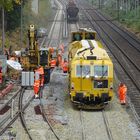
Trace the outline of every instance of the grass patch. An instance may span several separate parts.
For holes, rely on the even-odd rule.
[[[30,24],[34,24],[37,28],[40,27],[47,27],[48,23],[48,19],[50,18],[51,14],[52,13],[50,4],[49,0],[39,0],[39,13],[37,16],[36,14],[32,12],[31,7],[31,2],[33,1],[29,0],[25,5],[23,9],[23,29],[22,46],[23,48],[27,47],[27,31]],[[12,46],[13,50],[19,50],[21,49],[20,44],[20,28],[16,28],[15,30],[11,31],[7,31],[5,34],[5,48],[7,48],[7,49],[11,46]],[[0,37],[0,45],[2,45],[2,38]],[[0,32],[0,36],[3,36],[2,35],[1,30]]]

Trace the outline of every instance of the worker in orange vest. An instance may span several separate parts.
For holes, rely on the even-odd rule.
[[[125,84],[124,83],[120,83],[118,90],[119,98],[121,104],[124,105],[126,104],[126,98],[127,88]]]
[[[62,60],[62,55],[59,53],[57,57],[58,62],[58,66],[61,66]]]
[[[68,63],[65,57],[63,64],[63,72],[66,73],[68,72]]]
[[[53,57],[51,60],[51,68],[55,68],[56,66],[56,61]]]
[[[39,94],[40,84],[40,78],[39,73],[36,69],[35,74],[34,87],[33,86],[34,90],[35,98],[38,98],[39,97],[38,92]]]
[[[35,98],[39,97],[38,96],[38,93],[41,85],[42,87],[44,84],[44,70],[42,66],[39,66],[37,70],[35,71],[35,75],[34,88]]]
[[[37,70],[40,76],[40,85],[43,86],[44,84],[44,68],[41,66],[39,66],[39,68]]]

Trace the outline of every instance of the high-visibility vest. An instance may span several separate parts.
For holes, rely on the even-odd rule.
[[[35,78],[36,80],[40,80],[40,85],[43,86],[44,84],[44,69],[45,68],[42,67],[38,68],[35,72]],[[38,78],[37,79],[37,77],[38,77]]]
[[[51,61],[51,66],[53,69],[56,65],[56,60],[54,59],[52,60]]]
[[[38,94],[40,86],[40,80],[35,80],[34,85],[34,93],[37,94]]]
[[[44,73],[44,71],[43,67],[41,67],[37,69],[36,72],[37,72],[41,75],[45,74]]]
[[[119,93],[119,97],[120,101],[123,100],[127,99],[126,98],[127,87],[124,85],[123,86],[119,86],[118,93]]]
[[[41,67],[39,68],[39,72],[42,76],[44,74],[44,70],[43,67]]]
[[[67,72],[68,70],[68,62],[67,61],[63,63],[63,72]]]
[[[58,65],[60,66],[62,62],[62,57],[59,53],[58,55]]]

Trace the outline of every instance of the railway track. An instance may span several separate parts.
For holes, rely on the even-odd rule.
[[[97,112],[98,114],[101,118],[100,120],[102,127],[104,130],[105,131],[106,131],[105,139],[112,140],[113,140],[113,138],[110,127],[108,122],[108,118],[107,118],[105,110],[103,110],[99,112],[98,111],[96,112],[97,111],[93,112],[95,111],[92,112],[88,111],[83,111],[85,110],[80,109],[79,111],[80,117],[81,127],[78,129],[81,129],[81,140],[86,140],[90,139],[88,136],[86,130],[87,132],[86,128],[87,130],[86,126],[87,128],[88,124],[86,124],[86,120],[87,122],[86,118],[83,117],[85,117],[84,114],[86,112],[87,115],[87,112],[90,116],[93,115],[97,116],[96,115]],[[93,132],[95,136],[95,140],[96,139],[96,135],[95,132]],[[94,122],[94,117],[92,121]],[[94,126],[94,123],[93,124]],[[91,125],[92,127],[92,124]],[[100,139],[100,136],[99,137]]]
[[[19,95],[18,106],[18,108],[16,112],[15,111],[11,120],[11,116],[7,116],[9,117],[7,118],[2,121],[1,122],[0,136],[5,133],[5,132],[9,127],[10,126],[20,117],[20,120],[23,127],[25,131],[29,138],[30,139],[32,140],[33,139],[28,129],[28,128],[24,114],[24,112],[29,105],[32,101],[34,98],[34,96],[28,101],[27,102],[23,104],[23,98],[24,90],[22,89],[15,95]],[[43,45],[46,45],[46,47],[48,42],[48,46],[51,45],[53,45],[54,46],[51,47],[58,47],[59,42],[60,44],[61,36],[62,24],[56,21],[62,21],[60,20],[62,17],[62,12],[61,5],[58,1],[57,3],[59,4],[60,8],[58,11],[56,16],[54,20],[56,22],[54,22],[49,34],[48,38],[45,36],[44,38],[40,39],[40,45],[38,46],[43,47]],[[47,122],[51,130],[54,134],[56,138],[57,139],[59,140],[59,138],[55,133],[52,127],[47,119],[47,117],[45,115],[44,109],[42,105],[41,106],[42,115],[43,117],[45,122]],[[5,105],[5,106],[12,102],[12,99],[15,99],[13,98],[6,104]],[[5,122],[7,122],[8,118],[9,120],[9,122],[4,127]],[[47,38],[49,41],[47,42]],[[54,45],[53,44],[55,41],[55,44]],[[2,106],[1,110],[3,108]]]
[[[126,37],[121,37],[124,36],[125,36],[125,32],[122,30],[117,29],[120,27],[115,28],[117,27],[112,24],[111,26],[111,21],[108,25],[108,23],[106,20],[102,19],[102,22],[101,20],[101,16],[97,17],[98,14],[95,11],[95,10],[89,12],[89,11],[83,9],[85,15],[90,24],[90,26],[98,32],[99,38],[101,38],[101,39],[113,56],[114,63],[116,72],[121,81],[125,82],[129,88],[128,89],[128,95],[130,99],[130,102],[133,104],[135,109],[137,114],[138,114],[136,119],[140,121],[140,117],[139,119],[140,113],[140,101],[139,103],[140,95],[140,86],[139,82],[140,78],[138,75],[140,74],[139,60],[140,54],[139,56],[139,51],[138,51],[135,49],[139,47],[138,46],[139,41],[137,41],[130,36],[128,35],[128,33],[127,32]],[[132,47],[136,45],[137,42],[137,47],[136,47]],[[123,35],[120,36],[120,33],[121,35],[123,31]],[[99,19],[101,22],[98,22]],[[126,39],[128,36],[129,38]],[[131,37],[131,38],[131,42],[130,39],[130,38]],[[133,46],[131,45],[132,43],[133,45]],[[129,47],[129,48],[126,47],[130,46]]]
[[[30,140],[34,140],[33,139],[28,129],[24,116],[24,112],[26,108],[27,108],[31,101],[33,101],[34,97],[34,96],[29,100],[25,106],[23,106],[23,96],[25,91],[23,88],[22,91],[20,93],[18,107],[20,112],[19,115],[21,123],[24,129]]]
[[[80,109],[80,113],[79,111],[80,115],[80,119],[81,125],[81,136],[82,136],[81,140],[86,140],[86,137],[84,125],[84,121],[82,109]]]
[[[15,121],[18,117],[19,115],[19,111],[17,111],[13,114],[14,113],[10,114],[8,110],[8,114],[6,117],[4,114],[4,119],[1,120],[0,125],[0,137],[3,133],[4,135],[4,133]],[[8,100],[5,104],[4,103],[0,109],[0,111],[4,110],[6,106],[11,106],[11,111],[13,109],[12,104],[13,102],[18,96],[21,91],[21,90],[20,88],[10,100]]]
[[[70,23],[68,27],[69,30],[69,35],[70,33],[70,32],[75,31],[79,29],[79,24],[77,23]]]
[[[54,19],[54,21],[51,27],[48,37],[48,41],[46,43],[47,46],[56,47],[57,48],[60,43],[60,41],[62,36],[61,32],[62,34],[62,30],[63,22],[62,24],[58,21],[62,21],[63,17],[62,18],[63,13],[63,9],[61,3],[58,1],[56,1],[59,8],[57,11],[56,15]]]
[[[46,44],[46,48],[48,46],[54,47],[58,47],[61,42],[62,38],[63,36],[63,38],[67,37],[67,25],[65,21],[61,23],[60,21],[64,21],[61,19],[65,19],[66,18],[62,15],[64,15],[63,8],[61,8],[65,5],[62,6],[62,1],[56,1],[57,4],[59,8],[58,9],[52,25],[48,36],[48,41],[47,41],[42,44]],[[49,127],[49,131],[50,129],[51,131],[57,140],[60,140],[59,136],[56,133],[45,111],[44,107],[42,103],[43,95],[43,86],[40,90],[39,95],[40,93],[40,104],[39,106],[42,117],[44,121],[45,122],[46,122]],[[49,83],[49,87],[51,88],[50,92],[52,92],[46,96],[49,96],[53,94],[53,89],[51,87],[51,83]],[[62,27],[64,27],[63,31],[62,28]]]
[[[103,15],[100,11],[97,12],[96,10],[92,8],[95,12],[100,18],[101,19],[103,20],[101,21],[105,21],[109,26],[113,27],[113,31],[114,30],[121,36],[123,36],[121,37],[127,40],[125,41],[128,41],[130,45],[131,45],[135,48],[136,48],[137,51],[140,52],[140,46],[139,48],[140,41],[135,35],[129,32],[122,27],[117,26],[116,23],[112,22],[112,20],[109,20],[104,16]]]
[[[112,137],[111,129],[110,129],[107,117],[105,113],[105,110],[102,110],[102,114],[105,126],[108,137],[108,140],[113,140],[113,135]]]
[[[30,98],[26,104],[25,103],[23,107],[23,95],[25,91],[25,89],[24,88],[20,88],[20,90],[18,90],[16,94],[5,104],[3,106],[1,109],[2,109],[9,104],[12,103],[13,100],[18,97],[19,94],[18,107],[19,108],[15,111],[11,111],[13,112],[11,117],[10,115],[8,118],[1,121],[0,134],[0,136],[4,134],[6,130],[8,130],[11,125],[20,117],[21,123],[27,134],[30,140],[32,140],[32,138],[28,130],[24,116],[24,112],[31,102],[33,101],[34,97],[34,95],[31,99]]]
[[[62,30],[62,35],[64,39],[67,39],[68,35],[68,28],[67,17],[66,12],[65,14],[67,2],[64,0],[60,0],[60,1],[63,6],[63,20],[62,18],[63,24],[62,28],[63,32]]]
[[[118,48],[116,49],[120,50],[116,52],[121,52],[122,56],[123,56],[122,60],[124,59],[126,60],[122,61],[118,58],[116,59],[121,62],[119,63],[123,66],[121,67],[125,66],[124,68],[125,70],[133,81],[138,90],[140,91],[140,86],[139,79],[137,79],[137,77],[133,74],[135,73],[136,75],[140,73],[140,68],[137,62],[137,65],[136,63],[136,59],[132,60],[132,56],[131,58],[126,51],[120,48],[122,47],[109,35],[108,36],[108,31],[107,31],[99,24],[94,20],[96,24],[103,32],[108,38],[110,40],[111,40],[114,46]],[[112,49],[112,53],[114,54],[116,53],[115,50],[113,50],[110,46],[111,46],[109,43],[108,48],[111,50]],[[120,57],[119,53],[118,55],[117,53],[116,57]],[[136,54],[137,57],[139,54]],[[127,69],[125,68],[130,67]],[[135,52],[132,50],[131,50],[131,51]],[[126,58],[123,57],[125,56]],[[129,67],[128,65],[129,63]],[[92,24],[93,26],[93,23]],[[126,61],[128,62],[125,62]]]
[[[42,103],[41,100],[43,96],[42,94],[43,90],[43,87],[42,87],[39,94],[40,94],[40,106],[41,114],[43,118],[43,119],[48,125],[51,131],[56,138],[58,140],[60,140],[59,136],[57,135],[50,122],[49,121],[49,120],[46,114]],[[53,91],[52,89],[51,91]],[[51,94],[53,94],[52,92]]]

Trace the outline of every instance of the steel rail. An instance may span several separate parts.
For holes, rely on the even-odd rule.
[[[130,75],[128,71],[125,67],[119,60],[119,56],[118,56],[114,53],[113,53],[112,49],[110,49],[109,45],[105,39],[101,36],[101,29],[97,26],[96,25],[96,29],[95,26],[92,21],[91,17],[85,13],[85,14],[87,18],[87,19],[92,26],[94,28],[95,28],[97,32],[99,37],[107,47],[110,51],[111,53],[117,61],[126,74],[133,83],[137,90],[140,91],[139,88],[140,87],[136,84],[134,78],[133,80],[133,76]],[[138,114],[139,113],[138,109],[134,107],[135,102],[134,100],[132,105],[132,100],[130,105],[129,103],[131,109],[136,121],[137,121],[137,123],[139,126],[140,128],[140,118]],[[84,9],[83,11],[85,12]],[[95,23],[97,24],[96,21]]]
[[[22,101],[23,95],[22,95],[25,89],[21,88],[20,89],[16,94],[19,94],[19,92],[21,97],[19,97],[18,106],[18,111],[15,112],[12,119],[11,118],[10,116],[9,119],[11,119],[10,122],[9,121],[7,125],[3,127],[3,125],[1,126],[2,130],[0,132],[0,137],[3,133],[4,134],[5,131],[17,120],[20,115],[22,115],[23,115],[23,114],[25,110],[29,105],[30,103],[34,98],[34,96],[28,101],[26,105],[24,105],[24,108],[21,103],[22,103]],[[15,95],[12,97],[12,99],[9,99],[11,100],[13,99],[16,98],[14,97],[18,95]],[[9,103],[11,102],[9,101],[8,102],[8,103],[6,103],[7,106],[8,104]],[[0,123],[2,123],[5,124],[2,122],[6,120],[4,120]],[[21,120],[23,117],[24,116],[22,116]],[[26,121],[22,120],[25,121],[23,123]]]
[[[3,108],[4,110],[4,106],[5,107],[12,102],[12,100],[16,98],[19,93],[21,92],[22,88],[21,88],[14,94],[16,95],[14,95],[10,98],[11,99],[7,101],[0,109],[0,112]]]
[[[80,118],[82,130],[82,140],[86,140],[86,137],[84,131],[84,126],[83,122],[84,124],[83,117],[83,113],[81,108],[80,111]]]
[[[48,36],[49,40],[48,43],[48,45],[49,47],[53,39],[52,38],[55,27],[55,26],[57,22],[56,21],[57,17],[58,19],[59,13],[61,9],[59,11],[58,9],[54,19],[53,25],[52,25]],[[58,33],[60,34],[60,32]],[[58,36],[60,37],[60,35]]]
[[[108,48],[114,57],[120,65],[124,71],[128,76],[131,80],[137,89],[139,91],[140,91],[140,87],[138,86],[136,80],[135,82],[135,78],[134,80],[133,78],[129,73],[124,66],[119,60],[119,56],[116,56],[110,48],[108,44],[105,40],[101,35],[97,29],[97,31],[99,36],[102,40],[103,42]],[[131,109],[134,114],[135,119],[139,125],[140,127],[140,120],[139,116],[136,111],[134,107],[134,104],[133,106],[131,102],[130,107]],[[88,20],[91,24],[94,28],[95,26],[91,21],[89,17],[90,16],[87,16]],[[96,21],[95,23],[97,24]]]
[[[42,87],[39,92],[40,98],[40,106],[41,114],[45,122],[47,123],[50,128],[50,129],[53,133],[57,140],[61,140],[60,139],[54,130],[46,116],[45,113],[43,106],[43,104],[41,102],[42,97],[43,95],[42,96],[43,88],[44,87]]]
[[[5,131],[16,121],[19,116],[20,112],[18,111],[11,121],[3,128],[2,129],[0,132],[0,137],[3,133],[4,134]]]
[[[139,41],[134,40],[134,38],[133,37],[129,36],[129,38],[133,39],[131,40],[131,41],[129,39],[126,38],[126,35],[128,35],[128,33],[124,33],[124,31],[122,31],[120,28],[117,27],[115,24],[113,24],[113,22],[111,22],[111,24],[109,22],[106,22],[106,20],[104,21],[108,26],[111,27],[111,29],[113,29],[115,32],[118,33],[123,39],[125,39],[130,45],[133,46],[137,51],[140,52],[140,47],[136,47],[136,44],[137,46],[140,46],[139,44],[140,42]],[[104,18],[101,16],[101,14],[97,13],[97,11],[94,10],[94,12],[97,16],[99,16],[100,18]],[[134,41],[135,41],[135,45],[134,45]],[[122,33],[118,32],[121,31]],[[132,43],[132,40],[133,40],[133,43]],[[116,27],[117,29],[114,28]],[[97,22],[97,20],[95,20]],[[118,30],[120,30],[118,31]],[[105,18],[105,17],[104,17]],[[123,34],[122,33],[123,33]],[[124,35],[123,35],[124,34]]]
[[[135,67],[137,69],[140,71],[140,67],[139,66],[134,63],[136,62],[133,62],[129,56],[128,56],[126,52],[121,49],[118,44],[114,41],[112,37],[108,35],[108,34],[103,27],[102,28],[100,24],[97,24],[97,23],[94,19],[95,24],[96,23],[105,34],[113,43],[126,57]],[[91,17],[92,19],[94,18],[92,17]],[[89,13],[88,12],[88,14],[89,14]],[[113,28],[112,27],[112,29],[113,29]],[[128,41],[128,40],[127,39],[127,41]]]
[[[23,89],[20,94],[19,99],[19,106],[18,107],[20,111],[19,115],[20,117],[21,123],[28,136],[30,140],[34,140],[33,139],[31,135],[28,130],[25,120],[24,115],[23,107],[22,103],[23,99],[23,95],[25,91],[25,89]],[[29,102],[30,102],[30,101],[29,100]]]
[[[111,28],[113,27],[113,31],[114,30],[120,34],[120,36],[121,36],[125,39],[134,47],[139,51],[140,51],[140,47],[136,48],[134,44],[130,42],[131,41],[126,38],[126,36],[127,36],[133,40],[133,43],[134,41],[137,45],[138,47],[140,43],[140,40],[136,37],[138,36],[136,36],[132,33],[125,29],[119,26],[119,28],[116,23],[112,22],[116,20],[117,19],[109,19],[101,12],[104,12],[99,10],[101,9],[89,6],[91,7],[89,8],[85,8],[87,9],[84,8],[85,11],[94,11],[96,15],[97,14],[100,18],[101,19],[97,19],[94,21],[101,21],[106,22],[109,26],[113,26]],[[124,34],[123,36],[119,31],[120,31]],[[120,30],[118,31],[116,30]]]
[[[109,140],[113,140],[113,138],[109,125],[105,112],[105,110],[102,110],[102,113],[103,119],[106,129]]]
[[[136,121],[139,128],[140,128],[140,118],[137,113],[134,106],[129,97],[127,97],[127,101],[130,107],[130,108],[134,115],[135,121]]]
[[[63,38],[67,38],[68,36],[68,25],[67,21],[66,8],[66,3],[67,5],[66,1],[62,0],[59,0],[59,1],[63,6],[64,7],[63,10],[64,11],[63,14],[63,18],[61,22],[62,22],[64,18],[63,26],[63,30],[62,34]],[[62,10],[62,9],[61,8],[61,10]]]
[[[123,29],[119,27],[113,22],[111,21],[113,20],[109,20],[111,24],[112,24],[119,30],[126,34],[132,39],[139,44],[140,44],[140,40],[133,34],[134,35],[130,35],[133,33],[128,33],[128,31]],[[108,19],[102,15],[104,14],[102,14],[98,9],[98,13],[100,13],[100,17],[101,15],[104,19]],[[135,37],[134,38],[134,36],[135,36]]]
[[[2,127],[11,117],[11,115],[9,113],[0,123],[0,128],[2,128]]]
[[[99,36],[102,40],[104,43],[108,48],[112,54],[116,59],[123,69],[127,74],[129,77],[133,82],[136,88],[140,91],[140,86],[138,82],[132,77],[134,76],[127,71],[129,70],[126,70],[126,69],[122,63],[120,62],[118,57],[120,56],[117,56],[113,53],[108,44],[98,31],[97,31]],[[113,44],[114,42],[114,45],[118,47],[117,43],[108,35],[102,27],[99,29],[103,29],[102,30],[111,40]],[[95,27],[95,25],[91,22],[90,18],[92,18],[88,13],[88,16],[86,12],[86,14],[88,19],[92,26]],[[129,59],[132,64],[137,67],[134,62],[132,62],[132,60]],[[100,25],[97,26],[100,27]],[[128,57],[129,58],[129,56],[125,56]],[[95,23],[97,24],[96,21]],[[124,53],[123,51],[122,53]]]

